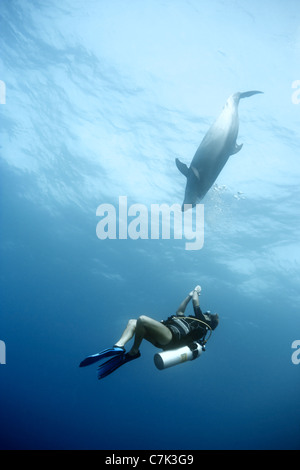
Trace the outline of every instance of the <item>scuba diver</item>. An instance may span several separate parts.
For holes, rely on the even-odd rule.
[[[98,378],[101,379],[110,374],[124,364],[140,357],[140,346],[144,338],[156,347],[168,351],[177,350],[182,347],[194,344],[203,349],[206,342],[206,335],[211,332],[218,326],[219,320],[218,314],[211,314],[210,312],[202,313],[199,303],[199,296],[201,292],[201,288],[198,284],[182,302],[174,315],[165,320],[160,322],[149,317],[143,315],[136,319],[130,319],[121,337],[112,348],[105,349],[99,353],[89,356],[80,363],[80,367],[85,367],[105,358],[112,357],[98,367]],[[192,300],[194,315],[185,316],[185,311],[190,300]],[[126,354],[125,346],[134,336],[134,342],[131,349]],[[197,357],[194,352],[193,358]]]

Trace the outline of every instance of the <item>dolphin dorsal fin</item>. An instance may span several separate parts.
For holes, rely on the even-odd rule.
[[[177,158],[175,159],[176,165],[178,169],[183,175],[187,177],[188,175],[188,169],[187,165],[183,163]]]

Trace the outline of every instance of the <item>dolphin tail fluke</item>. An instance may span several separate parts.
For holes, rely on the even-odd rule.
[[[239,97],[241,99],[249,97],[256,94],[260,94],[264,92],[260,91],[248,91],[246,92],[241,92]]]

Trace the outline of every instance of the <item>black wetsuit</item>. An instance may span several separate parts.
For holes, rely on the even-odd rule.
[[[188,345],[194,341],[200,341],[204,339],[209,329],[210,322],[204,315],[201,310],[199,306],[194,307],[195,316],[179,316],[175,315],[170,317],[165,321],[161,322],[169,328],[172,333],[172,339],[170,343],[162,348],[168,350],[171,349],[175,349],[182,346]],[[196,319],[201,320],[197,321]]]

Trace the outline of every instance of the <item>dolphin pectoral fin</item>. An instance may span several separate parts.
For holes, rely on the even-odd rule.
[[[176,165],[178,169],[183,175],[187,177],[188,175],[188,169],[187,165],[183,163],[177,158],[175,159]]]
[[[242,148],[243,146],[243,144],[237,145],[239,144],[236,144],[234,149],[231,155],[238,153]]]
[[[191,167],[192,170],[197,179],[200,180],[200,177],[199,172],[195,167]]]

